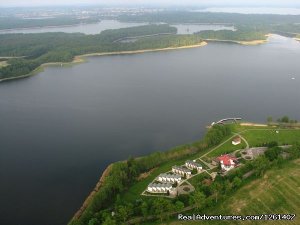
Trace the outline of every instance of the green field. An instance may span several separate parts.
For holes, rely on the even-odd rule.
[[[206,179],[211,179],[210,175],[209,175],[205,172],[204,172],[200,174],[195,176],[188,180],[190,184],[191,183],[194,187],[198,187],[197,186],[202,184],[202,182]]]
[[[227,215],[245,215],[268,214],[293,214],[300,215],[300,160],[298,160],[286,163],[282,169],[273,169],[267,172],[264,177],[251,182],[240,189],[229,198],[216,207],[204,213],[208,215],[216,215],[220,214]],[[235,225],[244,224],[261,224],[292,225],[296,225],[300,224],[300,217],[297,215],[293,221],[288,221],[284,220],[278,221],[244,221],[226,222],[222,221],[208,222],[190,222],[186,223],[177,221],[163,224],[170,224],[174,225],[185,224],[195,224],[199,225],[206,224],[220,225],[227,224],[237,224]]]
[[[270,128],[267,128],[263,129],[254,129],[245,131],[241,134],[248,142],[250,146],[250,147],[257,146],[263,143],[274,141],[277,141],[279,145],[287,144],[291,144],[295,142],[296,141],[300,140],[300,128],[299,130],[293,129],[287,130],[289,129],[282,129]],[[276,133],[277,130],[280,133]]]
[[[206,157],[211,158],[213,158],[221,155],[224,154],[230,153],[236,151],[234,150],[244,149],[246,146],[245,142],[242,139],[242,143],[238,145],[234,145],[230,142],[233,140],[229,140],[226,142],[221,146],[212,152],[207,155],[206,156]]]

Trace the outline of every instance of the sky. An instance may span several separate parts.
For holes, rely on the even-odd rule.
[[[131,5],[137,5],[135,4],[144,5],[154,5],[158,4],[163,5],[186,5],[184,6],[192,5],[196,5],[229,6],[261,6],[265,7],[266,6],[284,6],[289,7],[300,6],[300,0],[0,0],[0,7],[15,6],[37,6],[54,5],[52,6],[59,5],[85,5],[98,4]]]

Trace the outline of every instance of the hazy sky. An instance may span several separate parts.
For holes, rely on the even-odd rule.
[[[203,4],[208,5],[206,4],[213,5],[226,5],[230,6],[235,5],[241,5],[252,6],[256,5],[265,6],[286,6],[288,7],[299,6],[300,2],[299,0],[0,0],[0,6],[23,6],[46,5],[64,5],[87,4],[153,4],[176,5],[188,5],[195,4],[199,5]]]

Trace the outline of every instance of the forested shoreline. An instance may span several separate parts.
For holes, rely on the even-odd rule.
[[[0,56],[5,57],[18,57],[16,58],[11,58],[7,60],[8,66],[0,68],[0,79],[22,76],[30,73],[41,65],[46,63],[59,62],[71,62],[75,56],[93,53],[111,53],[125,51],[132,51],[167,48],[172,47],[180,47],[198,44],[203,40],[197,35],[175,35],[178,29],[165,25],[148,25],[136,27],[117,29],[119,30],[106,30],[96,35],[87,35],[79,33],[70,34],[66,33],[52,33],[30,34],[10,34],[0,35]],[[136,42],[126,43],[115,42],[115,41],[127,37],[159,34],[162,33],[170,33],[170,35],[154,36],[139,38]]]
[[[290,37],[299,37],[300,27],[300,16],[266,15],[249,15],[225,13],[205,13],[169,11],[165,12],[137,15],[133,16],[127,15],[121,15],[117,19],[121,21],[145,22],[152,23],[159,23],[163,22],[168,24],[155,24],[112,30],[107,30],[95,35],[87,35],[80,33],[51,33],[29,34],[0,34],[0,57],[7,57],[7,60],[0,69],[0,80],[22,77],[30,74],[40,66],[47,63],[61,62],[63,63],[72,62],[75,56],[94,53],[116,53],[126,51],[134,51],[169,48],[174,48],[199,44],[204,39],[225,40],[237,42],[262,40],[266,40],[266,35],[270,33],[275,33]],[[175,27],[168,25],[173,23],[216,23],[229,24],[233,25],[236,29],[235,31],[222,30],[216,31],[205,30],[195,34],[185,35],[178,35]],[[49,24],[51,20],[51,24],[62,24],[63,18],[55,18],[53,19],[45,20],[43,23]],[[144,35],[133,42],[118,42],[117,40]],[[65,21],[63,25],[72,24],[76,20],[68,17]],[[158,35],[168,33],[170,35]]]
[[[86,18],[80,19],[74,16],[58,16],[58,17],[39,19],[41,20],[33,19],[25,19],[14,17],[0,17],[0,30],[18,29],[22,28],[26,29],[27,28],[46,27],[57,26],[67,26],[85,23],[94,23],[99,22],[99,18],[95,17]]]

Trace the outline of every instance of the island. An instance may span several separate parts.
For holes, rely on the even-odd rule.
[[[299,168],[300,162],[300,123],[285,116],[274,122],[271,116],[266,124],[248,122],[235,118],[223,119],[210,125],[204,138],[193,143],[180,146],[165,152],[156,152],[144,157],[130,158],[125,161],[113,163],[107,167],[98,183],[81,208],[70,221],[69,225],[92,224],[164,224],[168,223],[177,224],[185,220],[190,220],[187,215],[198,214],[214,215],[225,214],[247,215],[266,214],[282,214],[285,220],[300,221],[294,216],[299,213],[300,203],[295,196],[299,187],[300,172]],[[202,224],[206,221],[195,221],[191,224]],[[212,224],[221,224],[218,220]],[[241,220],[236,223],[242,224]]]

